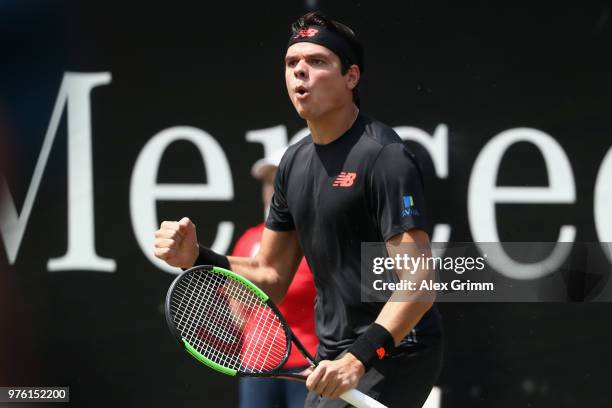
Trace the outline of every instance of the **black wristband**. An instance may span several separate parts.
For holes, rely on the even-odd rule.
[[[395,348],[395,342],[390,332],[386,328],[374,322],[362,335],[358,337],[354,343],[349,347],[348,351],[364,364],[367,371],[376,361],[382,359]]]
[[[199,253],[194,265],[195,266],[204,265],[208,265],[217,266],[226,269],[230,270],[230,264],[228,259],[226,256],[219,254],[204,246],[198,243]]]

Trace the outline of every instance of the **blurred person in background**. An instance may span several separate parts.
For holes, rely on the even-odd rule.
[[[277,306],[292,330],[311,354],[315,355],[318,342],[314,328],[314,311],[315,289],[312,274],[305,259],[302,258],[292,282],[282,302]],[[240,381],[240,408],[302,408],[308,391],[301,382],[281,379],[255,378],[242,377]],[[274,190],[274,179],[281,159],[286,149],[280,149],[254,163],[251,173],[254,178],[262,182],[262,202],[267,217]],[[259,250],[264,227],[263,222],[246,230],[235,245],[232,256],[247,257],[255,257]],[[304,370],[303,360],[297,348],[293,347],[284,369],[293,369],[297,372]]]

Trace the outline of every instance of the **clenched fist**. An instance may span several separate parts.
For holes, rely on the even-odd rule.
[[[198,243],[196,233],[195,226],[189,218],[185,217],[178,221],[163,221],[160,226],[160,229],[155,232],[155,256],[163,260],[171,266],[183,268],[189,268],[193,266],[198,256]]]

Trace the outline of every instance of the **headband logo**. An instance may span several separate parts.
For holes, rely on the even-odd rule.
[[[294,39],[308,37],[312,37],[317,34],[320,30],[313,28],[305,28],[298,31],[294,37],[293,36]]]

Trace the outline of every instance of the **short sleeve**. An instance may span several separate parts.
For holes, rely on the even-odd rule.
[[[369,203],[374,216],[378,223],[381,235],[385,241],[400,233],[416,228],[428,232],[428,224],[425,211],[425,202],[423,180],[420,169],[413,154],[409,152],[402,143],[391,143],[383,147],[374,164],[369,180]]]
[[[271,200],[270,209],[265,225],[268,229],[276,231],[287,231],[295,229],[294,221],[287,204],[285,186],[285,174],[286,162],[282,159],[274,181],[274,193]]]

